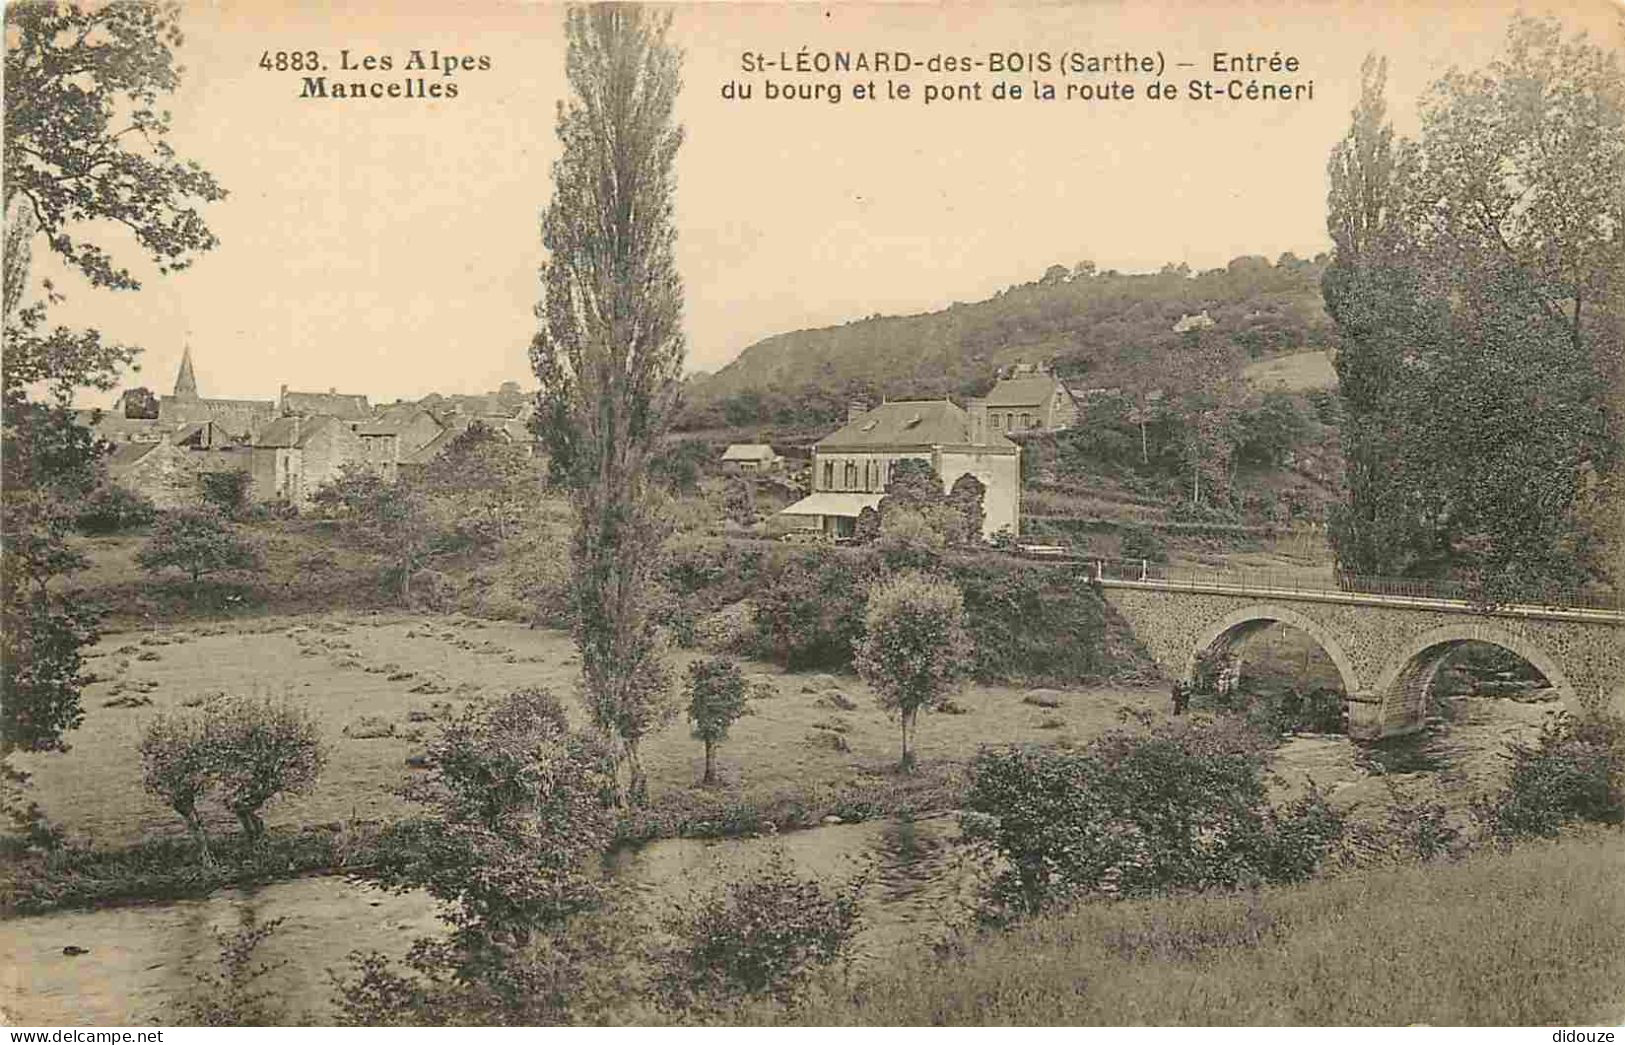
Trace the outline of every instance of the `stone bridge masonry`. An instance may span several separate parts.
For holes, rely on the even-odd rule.
[[[1488,610],[1450,599],[1401,597],[1330,590],[1309,590],[1109,579],[1095,580],[1159,666],[1173,678],[1192,680],[1199,655],[1217,656],[1234,678],[1237,642],[1275,622],[1297,628],[1311,635],[1335,664],[1348,698],[1349,734],[1357,739],[1375,739],[1420,730],[1426,717],[1434,676],[1446,655],[1468,640],[1500,645],[1539,669],[1569,708],[1625,714],[1625,612],[1509,605]]]

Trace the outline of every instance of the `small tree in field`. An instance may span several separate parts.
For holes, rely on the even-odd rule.
[[[207,835],[198,805],[213,786],[211,751],[202,715],[193,713],[161,714],[148,725],[139,745],[143,769],[143,785],[147,791],[162,799],[183,819],[198,848],[199,859],[205,866],[210,863]]]
[[[911,740],[919,710],[938,706],[953,690],[969,663],[971,643],[964,625],[963,595],[953,583],[909,572],[890,579],[872,589],[867,604],[865,637],[857,644],[853,663],[862,677],[877,691],[882,707],[899,713],[902,733],[901,770],[910,771],[914,764]]]
[[[289,703],[263,699],[227,697],[214,699],[195,711],[159,715],[148,727],[140,743],[145,789],[161,798],[182,817],[198,845],[201,861],[209,863],[208,843],[198,804],[216,790],[222,803],[240,820],[246,838],[256,843],[266,832],[259,811],[277,795],[304,793],[313,787],[325,759],[316,723],[306,712]]]
[[[688,716],[692,725],[692,735],[705,744],[705,766],[702,784],[712,785],[716,784],[714,747],[726,738],[732,723],[747,712],[746,684],[738,666],[724,656],[695,661],[689,668],[686,690],[689,699]]]
[[[137,561],[145,571],[156,573],[169,568],[177,568],[188,574],[195,588],[204,575],[220,571],[251,569],[259,564],[260,558],[257,552],[218,511],[211,509],[180,509],[165,514],[158,522],[148,543],[138,552]]]
[[[238,818],[248,839],[258,842],[266,831],[259,811],[277,795],[306,793],[313,788],[325,759],[320,740],[319,727],[309,713],[291,703],[247,698],[229,698],[209,704],[206,725],[215,777],[219,780],[222,803]]]

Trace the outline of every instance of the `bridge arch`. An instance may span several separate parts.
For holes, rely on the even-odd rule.
[[[1379,721],[1384,735],[1416,731],[1424,724],[1436,674],[1444,659],[1463,644],[1470,641],[1495,645],[1521,657],[1539,671],[1565,704],[1572,709],[1579,709],[1575,690],[1557,661],[1536,642],[1485,620],[1465,620],[1432,629],[1406,642],[1385,665],[1374,689],[1381,702]]]
[[[1231,612],[1198,632],[1196,642],[1187,657],[1183,675],[1184,680],[1194,680],[1200,657],[1212,651],[1225,651],[1243,638],[1273,624],[1283,624],[1300,630],[1310,635],[1330,658],[1340,677],[1345,692],[1350,698],[1361,692],[1358,675],[1344,649],[1330,631],[1318,622],[1284,605],[1273,603],[1260,603],[1246,606]]]

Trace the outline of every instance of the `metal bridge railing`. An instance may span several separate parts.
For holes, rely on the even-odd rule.
[[[1369,576],[1339,573],[1331,583],[1295,572],[1260,570],[1227,570],[1169,566],[1141,560],[1083,560],[1076,560],[1090,567],[1091,575],[1103,580],[1152,581],[1178,587],[1362,594],[1407,598],[1458,601],[1480,604],[1516,605],[1625,612],[1625,593],[1602,589],[1550,591],[1510,600],[1487,600],[1481,591],[1466,582]]]

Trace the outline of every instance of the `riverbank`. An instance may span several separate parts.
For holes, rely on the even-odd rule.
[[[1137,901],[1094,901],[1004,931],[961,937],[953,949],[913,953],[850,983],[829,982],[805,1004],[792,1010],[761,1008],[738,1014],[742,1024],[910,1026],[945,1025],[1421,1025],[1448,1026],[1618,1025],[1625,1015],[1625,832],[1593,827],[1552,842],[1527,842],[1509,852],[1482,850],[1457,863],[1434,862],[1356,871],[1295,886]]]
[[[238,835],[228,835],[211,842],[210,863],[203,864],[190,838],[166,837],[114,848],[83,848],[71,846],[10,861],[0,867],[0,913],[13,916],[207,897],[224,888],[254,886],[311,876],[342,875],[366,880],[387,857],[397,822],[344,821],[271,830],[259,846],[247,846]],[[965,784],[963,767],[953,764],[926,765],[911,775],[888,774],[839,786],[815,785],[801,791],[754,799],[694,790],[657,795],[650,806],[625,812],[617,826],[617,849],[635,848],[654,841],[677,839],[711,840],[785,834],[833,824],[858,823],[885,817],[924,817],[957,809]]]

